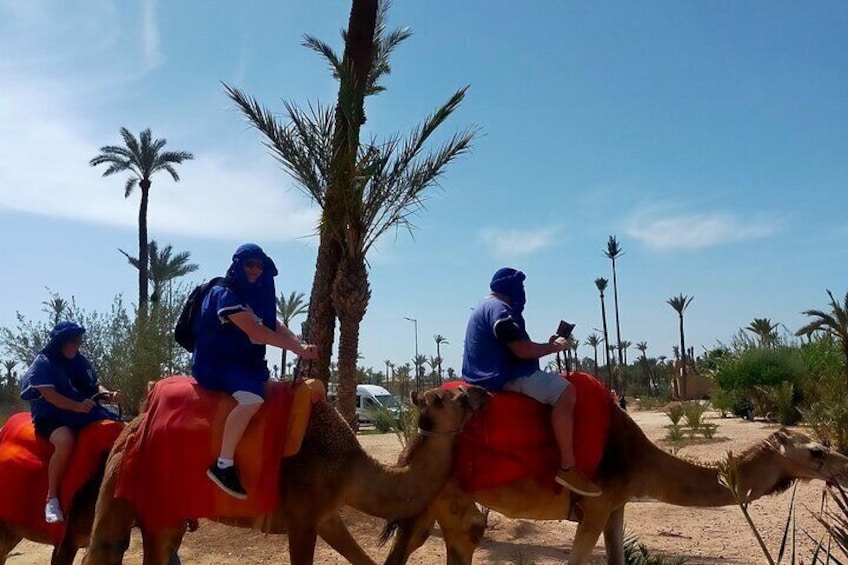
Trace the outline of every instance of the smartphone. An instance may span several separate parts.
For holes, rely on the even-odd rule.
[[[562,319],[559,323],[556,333],[557,336],[567,339],[570,337],[572,332],[576,325],[567,322]]]

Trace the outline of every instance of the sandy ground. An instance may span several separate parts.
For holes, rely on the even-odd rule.
[[[735,507],[704,509],[676,507],[656,502],[634,502],[627,505],[625,527],[654,553],[686,558],[690,564],[750,564],[766,562],[739,509]],[[489,515],[489,527],[484,540],[475,556],[475,564],[500,563],[548,565],[565,563],[576,526],[570,522],[513,520],[493,512]],[[186,536],[180,554],[185,564],[215,565],[288,563],[286,536],[269,536],[203,521],[200,530]],[[721,419],[712,414],[707,419],[719,425],[715,440],[706,444],[688,446],[680,450],[681,455],[707,461],[722,458],[730,448],[737,453],[775,430],[778,426],[735,419]],[[776,556],[788,510],[792,489],[780,495],[765,498],[751,504],[750,512],[772,553]],[[817,538],[822,535],[822,530],[811,513],[820,507],[823,485],[819,483],[799,484],[796,497],[799,558],[810,564],[811,546],[804,531]],[[389,550],[377,546],[377,538],[383,526],[383,522],[346,508],[343,515],[354,536],[379,563]],[[392,464],[400,448],[394,434],[359,436],[362,444],[375,458]],[[23,541],[8,560],[9,565],[38,565],[49,563],[50,547]],[[437,527],[428,542],[412,556],[410,563],[420,565],[445,564],[444,546]],[[659,412],[635,412],[630,413],[652,440],[660,440],[666,433],[667,416]],[[320,541],[314,562],[324,564],[345,563],[340,557]],[[139,540],[135,537],[124,563],[141,564]],[[598,563],[602,563],[603,543],[601,539],[595,551]]]

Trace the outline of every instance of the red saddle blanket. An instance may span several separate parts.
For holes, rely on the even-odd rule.
[[[134,506],[139,523],[147,532],[156,532],[195,518],[236,518],[261,516],[279,507],[279,476],[281,459],[299,451],[311,410],[313,389],[321,383],[269,383],[263,406],[251,421],[236,450],[235,461],[248,496],[244,501],[225,494],[207,477],[206,471],[219,455],[225,421],[235,402],[230,396],[201,388],[192,377],[176,376],[158,381],[147,397],[148,408],[134,436],[128,439],[116,489],[116,497],[129,500]]]
[[[495,394],[484,410],[474,415],[457,439],[453,473],[464,489],[472,492],[498,487],[521,479],[534,479],[541,484],[555,488],[554,477],[560,466],[560,458],[550,419],[550,408],[524,395],[510,392],[502,392]],[[574,449],[579,471],[588,478],[595,478],[605,447],[613,401],[609,392],[598,380],[588,373],[576,372],[565,377],[576,387],[577,397],[574,418]],[[450,383],[444,386],[460,386],[464,383]]]
[[[44,509],[47,491],[47,466],[54,449],[49,442],[35,435],[30,412],[14,414],[0,430],[0,518],[33,531],[40,532],[56,544],[60,542],[65,532],[66,523],[46,524],[44,516]],[[74,512],[71,503],[77,492],[98,472],[105,461],[106,456],[123,428],[122,422],[102,421],[87,426],[78,433],[74,450],[60,486],[59,499],[66,518]]]

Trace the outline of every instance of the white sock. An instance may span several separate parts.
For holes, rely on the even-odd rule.
[[[217,460],[217,465],[219,469],[225,469],[233,466],[235,464],[234,463],[233,459],[232,459],[220,457]]]

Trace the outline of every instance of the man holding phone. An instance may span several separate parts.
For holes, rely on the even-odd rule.
[[[494,392],[505,390],[524,394],[552,407],[551,417],[552,425],[561,456],[561,467],[555,478],[556,482],[576,493],[586,496],[598,496],[602,493],[599,487],[578,473],[573,448],[573,426],[576,391],[565,378],[557,374],[540,370],[539,358],[564,350],[567,346],[566,336],[553,335],[545,344],[530,340],[522,313],[526,302],[524,287],[525,273],[505,266],[495,273],[490,283],[491,293],[473,310],[467,326],[464,349],[462,374],[465,381]],[[568,330],[568,324],[560,324],[561,331]]]

